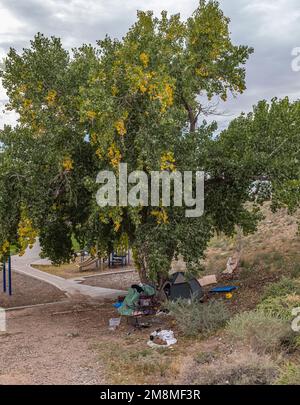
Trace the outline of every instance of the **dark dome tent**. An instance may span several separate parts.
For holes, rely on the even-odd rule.
[[[187,279],[184,272],[176,272],[171,275],[168,281],[166,281],[163,287],[164,293],[169,300],[175,300],[180,298],[187,299],[194,297],[200,300],[204,295],[202,287],[199,283],[195,278],[191,278]]]

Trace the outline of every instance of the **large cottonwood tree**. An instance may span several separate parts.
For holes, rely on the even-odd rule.
[[[36,231],[39,235],[44,254],[57,263],[67,260],[72,256],[72,235],[94,252],[111,251],[115,243],[126,243],[127,238],[135,254],[135,261],[142,280],[152,279],[159,281],[167,275],[173,257],[182,254],[190,271],[200,270],[199,262],[212,235],[216,230],[232,234],[237,223],[247,231],[253,230],[258,217],[257,210],[248,211],[243,203],[249,199],[249,188],[254,177],[261,173],[253,150],[249,152],[256,163],[247,160],[242,149],[244,128],[248,122],[235,123],[220,137],[216,135],[216,124],[208,125],[203,120],[212,99],[218,97],[225,101],[229,93],[242,93],[245,89],[245,64],[253,49],[232,44],[229,31],[229,19],[224,16],[217,2],[201,0],[199,6],[187,21],[182,21],[179,15],[168,16],[164,11],[158,19],[152,12],[138,12],[137,20],[122,40],[114,40],[108,37],[98,42],[96,47],[84,45],[70,53],[64,50],[59,39],[37,35],[31,43],[31,47],[19,54],[12,48],[7,56],[2,79],[9,98],[8,108],[13,109],[20,115],[17,128],[6,127],[0,136],[5,148],[0,157],[1,172],[0,177],[0,245],[5,248],[8,243],[19,243],[23,250],[27,243],[31,243]],[[185,218],[185,207],[98,207],[95,197],[97,187],[95,180],[98,171],[104,169],[117,170],[120,162],[128,163],[129,170],[142,170],[148,173],[154,170],[204,170],[207,174],[205,185],[205,214],[198,218]],[[238,124],[241,132],[237,133]]]

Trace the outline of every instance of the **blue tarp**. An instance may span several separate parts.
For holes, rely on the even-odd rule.
[[[235,286],[222,286],[220,287],[216,287],[210,290],[210,292],[214,293],[223,292],[230,292],[238,288]]]

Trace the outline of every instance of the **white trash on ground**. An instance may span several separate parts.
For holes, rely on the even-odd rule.
[[[121,319],[122,318],[113,318],[109,319],[109,328],[110,330],[114,330],[120,325]]]
[[[155,331],[150,335],[150,339],[147,343],[148,346],[153,347],[167,347],[169,346],[177,343],[177,339],[174,336],[174,332],[171,330],[163,330],[159,331]],[[161,341],[166,342],[163,344],[154,343],[157,338]]]

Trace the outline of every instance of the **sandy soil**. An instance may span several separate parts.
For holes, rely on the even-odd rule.
[[[114,274],[106,274],[108,275],[103,274],[100,276],[89,277],[85,279],[82,283],[87,285],[94,286],[124,290],[128,289],[132,285],[140,282],[137,271],[133,271],[131,272],[122,273]]]
[[[98,361],[96,353],[92,348],[98,341],[103,332],[107,330],[99,305],[97,309],[83,304],[65,303],[59,303],[54,305],[30,309],[13,311],[8,313],[8,332],[0,334],[0,384],[99,384],[104,383],[104,379],[101,365]]]
[[[24,306],[43,303],[53,302],[62,300],[66,299],[65,294],[53,286],[33,278],[12,271],[13,295],[4,294],[2,290],[2,274],[0,273],[1,284],[0,299],[0,307],[8,308],[15,307]]]
[[[72,263],[67,263],[59,266],[51,265],[37,264],[33,263],[31,266],[39,270],[64,278],[69,279],[93,275],[109,273],[113,271],[120,271],[124,270],[133,269],[133,265],[127,266],[121,267],[123,266],[117,266],[110,268],[105,264],[103,268],[98,270],[95,269],[91,270],[80,271],[78,266],[77,268],[76,263],[70,262]]]
[[[0,332],[0,384],[102,384],[112,382],[106,378],[104,357],[109,364],[111,357],[109,350],[116,345],[126,351],[127,343],[140,346],[145,349],[149,334],[149,329],[135,330],[124,318],[118,331],[109,331],[108,322],[111,317],[116,317],[116,312],[111,302],[89,304],[69,301],[27,309],[15,310],[7,312],[7,333]],[[106,349],[109,353],[108,357],[102,354]]]

